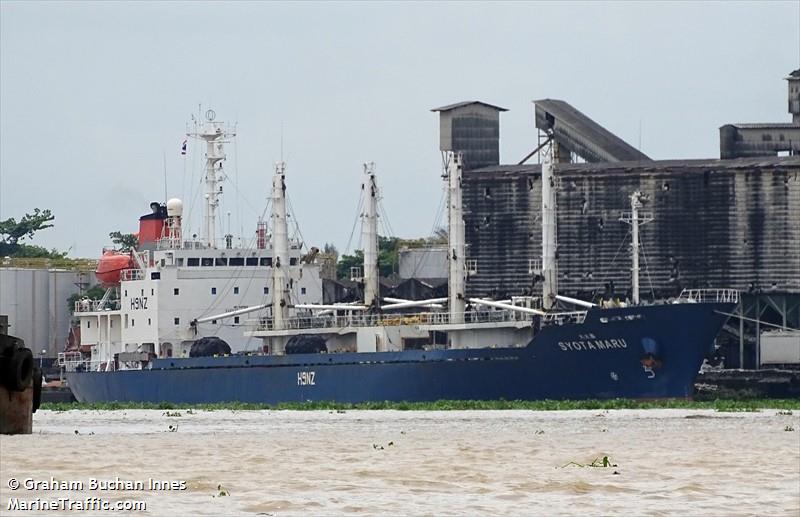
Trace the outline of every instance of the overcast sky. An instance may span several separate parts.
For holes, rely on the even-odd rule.
[[[192,199],[190,185],[199,181],[200,154],[192,146],[184,164],[179,149],[187,123],[199,104],[215,109],[219,119],[238,123],[237,145],[228,147],[227,172],[233,181],[226,186],[221,213],[230,211],[234,233],[252,236],[256,220],[265,207],[274,163],[281,157],[281,127],[290,199],[308,245],[333,242],[344,252],[355,220],[363,161],[375,161],[390,225],[401,238],[429,235],[441,196],[438,118],[429,109],[461,100],[482,100],[511,110],[501,115],[501,162],[517,162],[536,145],[532,100],[547,97],[566,100],[654,159],[718,158],[718,126],[731,122],[788,122],[785,76],[800,65],[800,2],[628,3],[254,3],[14,2],[0,1],[0,219],[19,217],[36,207],[52,209],[56,227],[39,233],[33,243],[67,250],[75,257],[97,257],[112,231],[136,232],[138,217],[148,211],[147,202],[164,198],[164,152],[169,196],[179,196],[192,211],[192,229],[199,232],[200,198]]]

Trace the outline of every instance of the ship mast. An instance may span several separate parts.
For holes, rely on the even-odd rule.
[[[546,311],[554,307],[558,290],[557,280],[556,241],[556,182],[552,156],[548,156],[543,162],[541,167],[542,187],[542,250],[543,306]],[[558,145],[553,141],[552,146]]]
[[[639,272],[639,249],[640,245],[639,236],[639,225],[644,224],[652,220],[652,214],[638,211],[642,206],[642,195],[640,191],[635,191],[630,195],[631,208],[631,212],[622,214],[621,220],[631,225],[632,242],[631,243],[631,256],[632,260],[631,275],[631,292],[632,302],[635,306],[640,303]]]
[[[216,115],[214,111],[210,109],[205,112],[205,122],[194,121],[194,132],[187,133],[188,136],[206,141],[205,163],[205,183],[202,237],[207,246],[211,248],[216,247],[215,240],[216,212],[219,205],[219,197],[222,193],[222,187],[219,183],[224,179],[222,163],[226,158],[224,151],[224,146],[235,133],[226,131],[224,123],[215,120]]]
[[[379,292],[378,249],[377,234],[377,204],[380,198],[380,193],[377,186],[373,163],[364,163],[364,180],[362,184],[362,190],[366,199],[362,215],[362,240],[364,244],[364,305],[368,307],[374,307],[378,306]]]
[[[466,276],[465,245],[465,228],[463,216],[462,197],[462,157],[460,153],[448,152],[444,177],[448,182],[448,241],[449,245],[448,256],[449,271],[448,288],[448,304],[450,323],[463,323],[466,304],[465,297]]]
[[[272,298],[273,329],[278,330],[284,329],[286,325],[287,307],[289,302],[288,298],[287,283],[289,263],[289,252],[287,214],[286,207],[285,162],[277,162],[275,166],[275,172],[272,183],[272,227],[273,231]]]

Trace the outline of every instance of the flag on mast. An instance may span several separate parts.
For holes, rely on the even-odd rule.
[[[181,155],[186,155],[187,153],[187,139],[184,139],[181,146]]]

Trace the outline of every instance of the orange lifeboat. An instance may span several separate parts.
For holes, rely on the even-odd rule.
[[[97,280],[105,287],[111,287],[119,284],[122,271],[133,267],[133,262],[132,257],[128,254],[124,254],[114,251],[105,251],[100,259],[97,267],[95,273]]]

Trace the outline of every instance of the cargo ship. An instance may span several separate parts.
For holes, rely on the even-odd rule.
[[[461,188],[462,166],[459,153],[446,152],[443,175],[448,201],[448,297],[422,301],[380,297],[377,261],[378,188],[374,164],[365,164],[361,187],[364,266],[352,276],[363,285],[363,300],[358,303],[323,303],[318,250],[288,236],[286,165],[279,161],[272,179],[270,227],[259,220],[254,241],[234,247],[230,233],[218,241],[215,234],[226,144],[235,133],[209,110],[188,135],[205,144],[205,199],[202,237],[184,238],[183,203],[177,199],[151,204],[151,213],[140,218],[139,245],[129,253],[105,250],[97,272],[108,288],[103,299],[76,301],[75,314],[81,325],[81,348],[59,357],[71,390],[80,402],[116,401],[189,403],[240,402],[272,404],[313,401],[354,403],[379,401],[587,399],[628,398],[688,398],[704,358],[738,300],[738,292],[727,289],[686,290],[676,299],[656,304],[640,304],[638,289],[638,226],[647,219],[639,192],[631,193],[631,212],[623,216],[632,226],[632,301],[599,304],[558,295],[555,225],[557,166],[549,159],[542,166],[542,257],[530,260],[536,276],[542,280],[542,296],[494,300],[466,296],[466,283],[473,267],[466,254]]]

